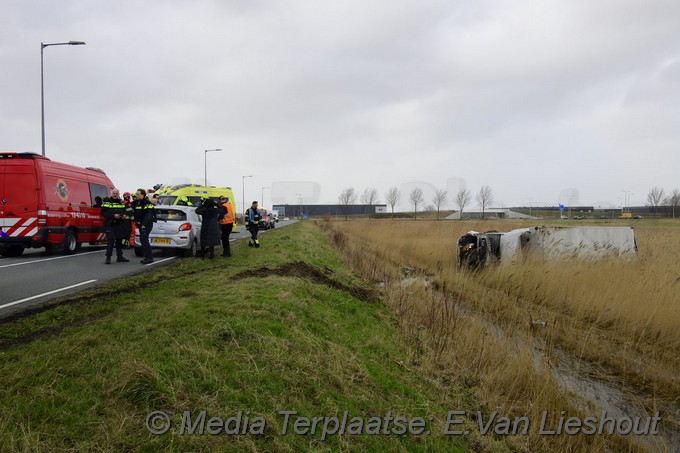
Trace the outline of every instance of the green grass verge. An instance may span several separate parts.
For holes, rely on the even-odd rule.
[[[448,410],[475,410],[473,400],[463,389],[442,388],[404,365],[406,355],[394,319],[382,304],[370,301],[365,285],[344,268],[313,222],[303,222],[263,235],[261,249],[252,249],[236,243],[232,259],[203,260],[191,259],[91,290],[41,312],[0,324],[0,444],[3,450],[292,451],[356,450],[369,451],[430,450],[464,450],[480,442],[506,450],[505,444],[479,438],[442,436],[442,428]],[[350,417],[393,416],[425,417],[430,435],[332,435],[323,440],[319,429],[315,435],[281,434],[284,418],[278,411],[293,410],[306,417],[340,416],[347,410]],[[267,422],[263,435],[180,435],[180,421],[185,411],[191,411],[193,422],[203,409],[209,417],[227,418],[242,411],[252,419],[260,416]],[[167,411],[174,426],[164,435],[153,435],[145,428],[146,415],[155,410]]]

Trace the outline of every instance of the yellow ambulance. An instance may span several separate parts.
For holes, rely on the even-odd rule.
[[[236,213],[236,205],[233,193],[231,187],[202,186],[191,184],[179,184],[177,185],[163,185],[154,193],[159,195],[158,200],[158,205],[180,205],[187,204],[190,206],[198,206],[202,197],[207,196],[219,204],[219,196],[225,196],[228,198],[234,213]]]

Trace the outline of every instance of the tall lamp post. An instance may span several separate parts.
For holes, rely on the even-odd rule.
[[[246,176],[242,176],[242,207],[244,214],[245,212],[245,186],[244,184],[245,178],[250,178],[254,176],[252,175],[248,175]]]
[[[42,142],[42,156],[46,156],[45,147],[45,126],[44,103],[44,61],[43,54],[44,48],[51,46],[66,45],[84,45],[87,43],[80,41],[68,41],[70,42],[58,43],[41,43],[41,120]]]
[[[627,208],[629,204],[629,194],[633,194],[631,190],[622,190],[622,191],[624,194],[624,203],[622,209],[622,213],[625,212],[625,208]],[[631,211],[629,210],[628,210],[629,212]]]
[[[210,152],[215,152],[222,151],[222,149],[218,148],[214,149],[204,150],[204,184],[207,188],[208,185],[207,176],[207,153]]]
[[[264,197],[264,190],[266,189],[270,189],[270,187],[261,187],[261,193],[262,191],[261,198],[262,208],[265,208]]]

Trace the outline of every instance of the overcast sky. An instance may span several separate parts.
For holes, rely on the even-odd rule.
[[[44,49],[47,156],[56,161],[102,168],[123,191],[175,181],[200,182],[204,178],[204,149],[221,148],[225,151],[208,154],[208,180],[214,184],[232,186],[240,203],[243,174],[255,176],[246,180],[246,200],[260,199],[263,187],[286,187],[285,182],[316,182],[320,188],[317,202],[335,202],[344,187],[377,188],[382,202],[391,185],[408,189],[418,182],[453,190],[462,177],[471,193],[490,185],[497,205],[556,204],[562,190],[577,189],[579,204],[620,203],[624,190],[632,190],[631,203],[641,204],[654,184],[669,190],[680,186],[680,0],[475,1],[265,0],[59,1],[3,0],[0,23],[0,150],[41,152],[40,105],[40,42],[86,41],[86,46],[57,46]],[[290,195],[265,191],[265,204]]]

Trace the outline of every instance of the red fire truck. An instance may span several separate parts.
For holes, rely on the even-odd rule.
[[[114,185],[102,170],[90,167],[82,168],[53,161],[48,158],[32,153],[22,153],[0,152],[0,256],[18,256],[27,248],[45,247],[48,252],[61,250],[66,254],[73,254],[84,242],[95,243],[105,239],[103,219],[100,215],[100,208],[103,198],[107,197]]]

